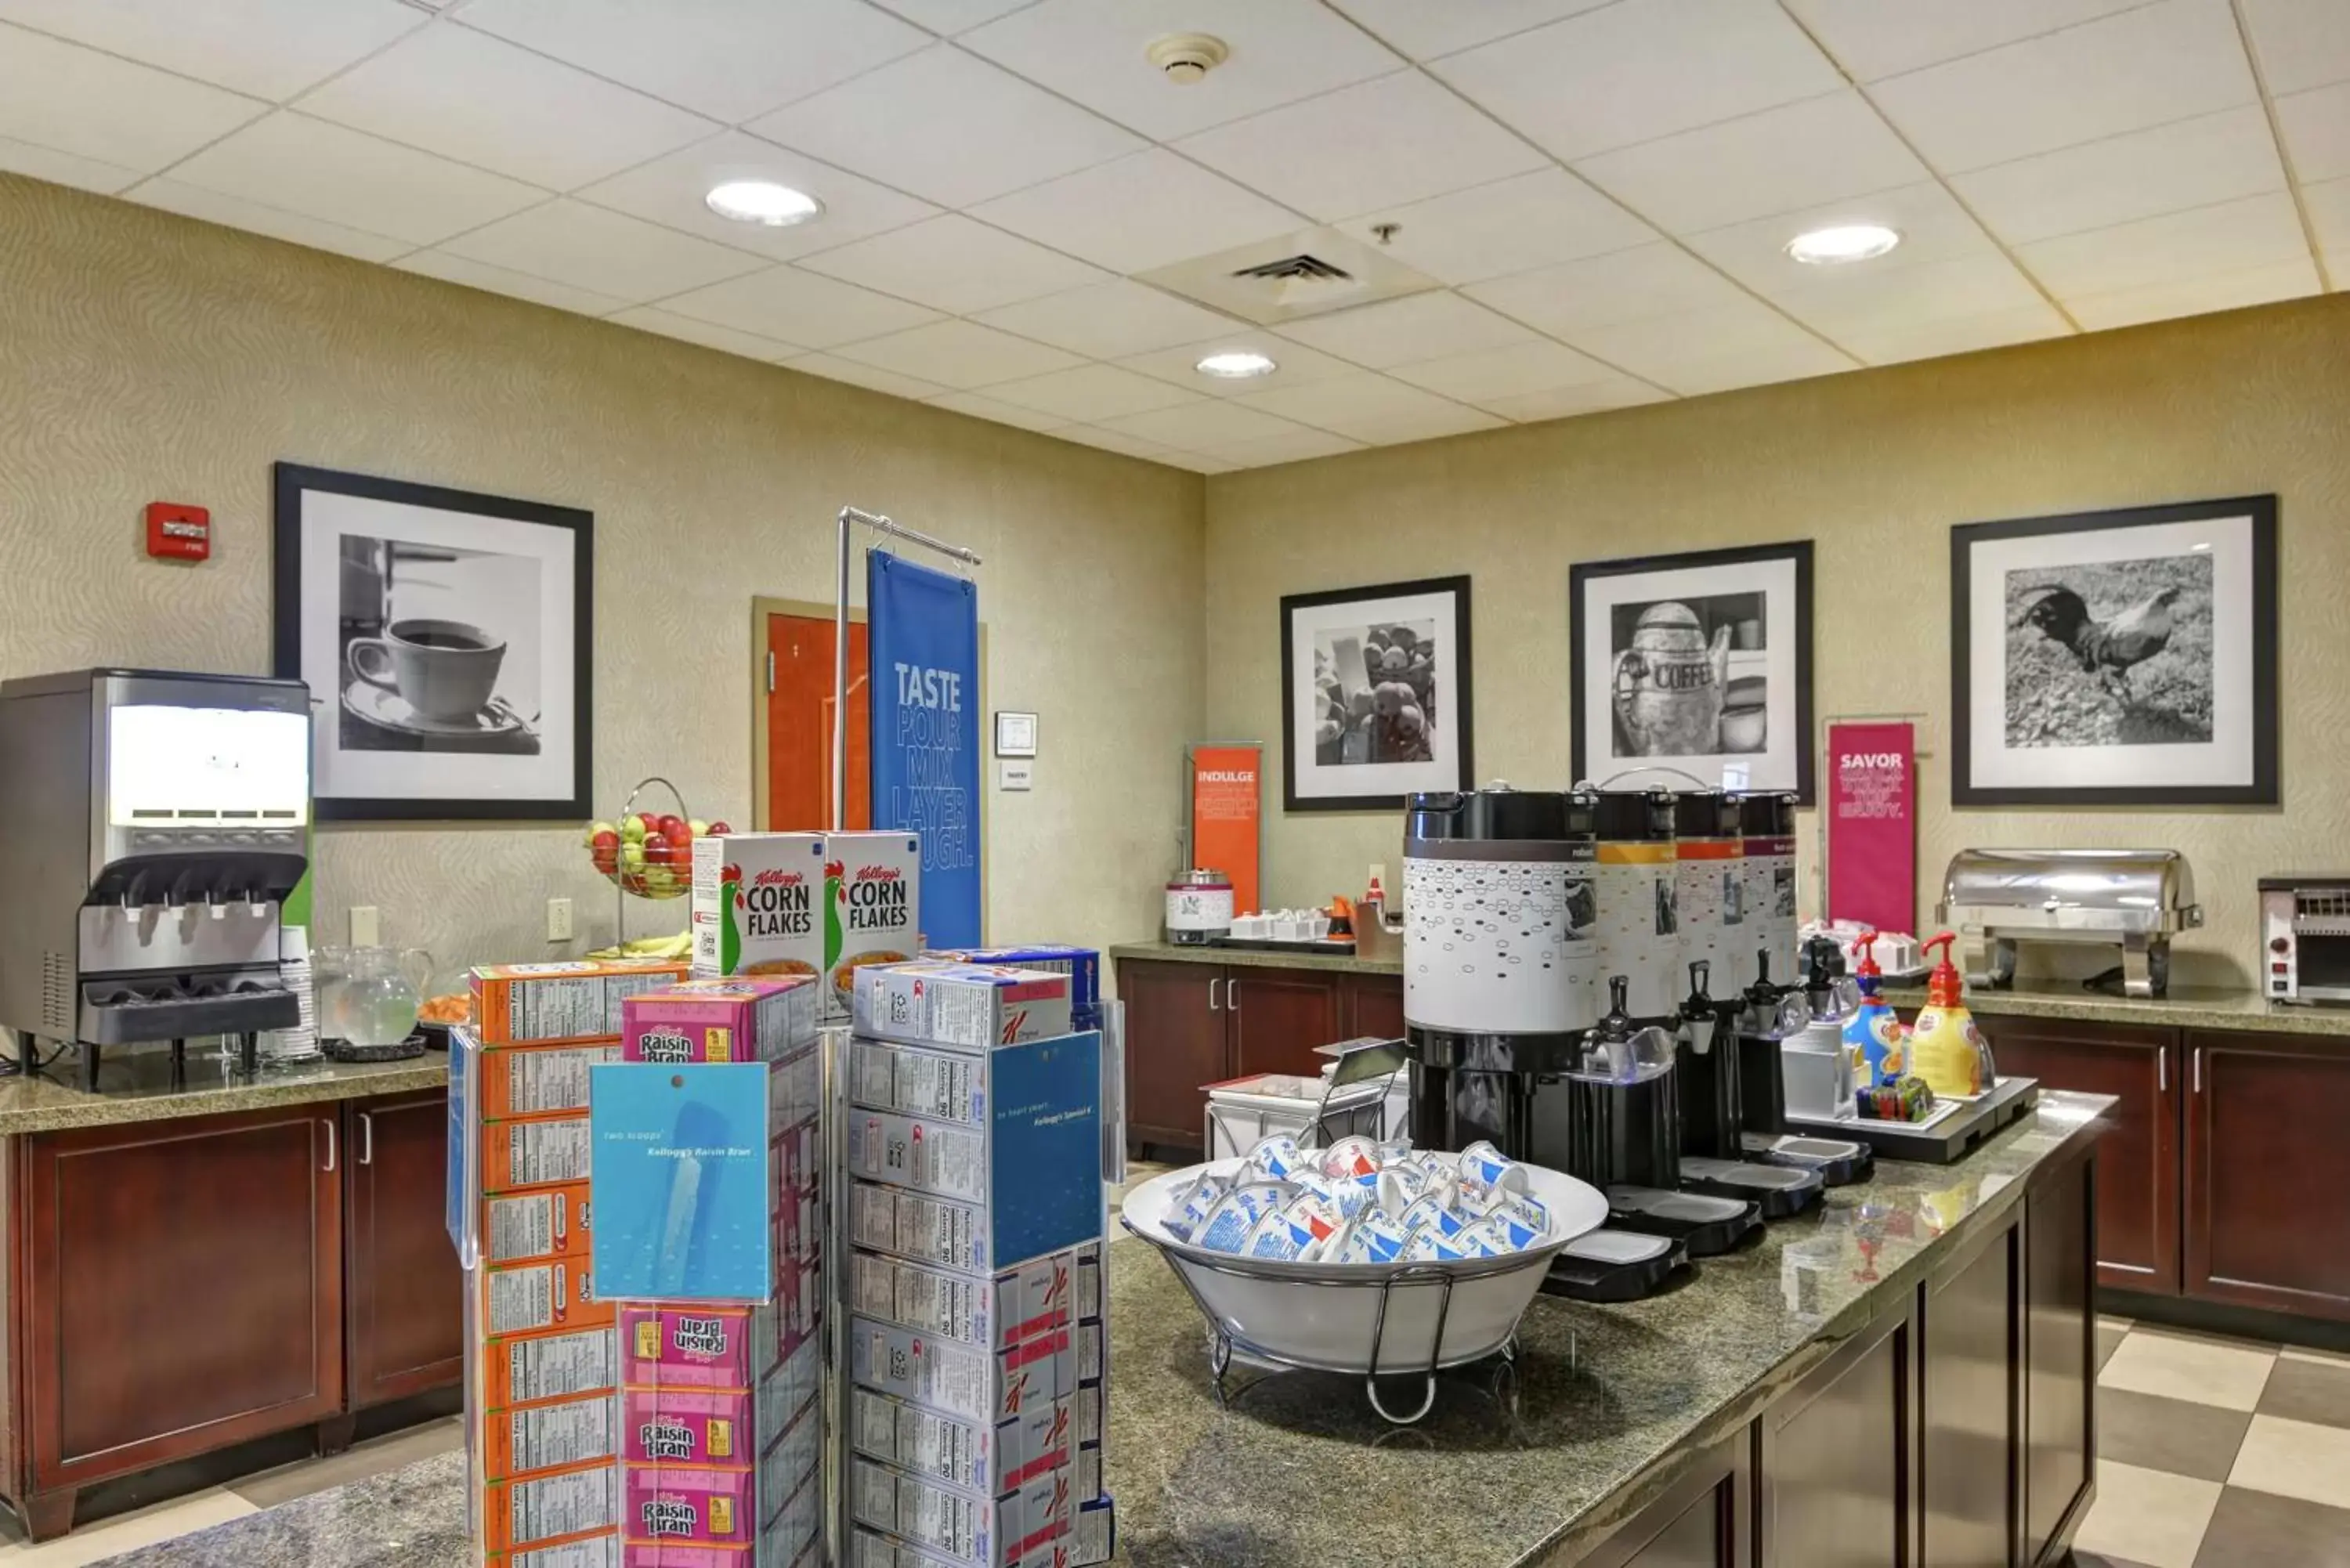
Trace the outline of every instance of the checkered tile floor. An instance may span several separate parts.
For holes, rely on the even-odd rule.
[[[2074,1537],[2075,1562],[2087,1568],[2350,1568],[2350,1357],[2107,1319],[2099,1322],[2098,1499]]]

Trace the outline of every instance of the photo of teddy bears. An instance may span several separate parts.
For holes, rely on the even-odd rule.
[[[1326,765],[1431,762],[1438,693],[1434,620],[1419,619],[1316,630],[1314,636],[1314,686],[1320,707],[1314,732],[1317,763]]]

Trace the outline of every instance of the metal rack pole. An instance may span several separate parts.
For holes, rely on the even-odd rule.
[[[832,746],[831,830],[837,832],[845,828],[846,746],[846,699],[847,688],[847,623],[851,524],[860,524],[975,566],[983,565],[981,557],[967,547],[951,545],[898,523],[888,516],[867,512],[853,506],[844,506],[838,514],[837,577],[837,581],[835,676]]]

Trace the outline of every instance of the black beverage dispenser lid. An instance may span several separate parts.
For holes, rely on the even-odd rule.
[[[1594,836],[1594,796],[1585,794],[1551,791],[1520,791],[1498,782],[1484,788],[1464,792],[1435,792],[1412,794],[1407,802],[1406,840],[1555,840]]]
[[[1791,837],[1795,832],[1797,796],[1790,792],[1751,792],[1732,798],[1737,802],[1742,833],[1748,837]]]
[[[1660,788],[1638,791],[1602,791],[1594,795],[1596,826],[1598,838],[1613,841],[1670,841],[1675,836],[1675,796],[1669,792]]]
[[[1743,809],[1739,797],[1714,791],[1697,791],[1679,794],[1674,801],[1674,836],[1683,838],[1735,838],[1742,836]]]

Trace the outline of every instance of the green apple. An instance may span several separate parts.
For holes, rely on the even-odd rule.
[[[646,836],[646,828],[639,815],[632,814],[623,819],[619,830],[624,845],[640,846]]]
[[[623,871],[629,873],[641,873],[645,868],[645,856],[642,842],[624,840],[619,847],[619,861]]]
[[[598,836],[604,834],[616,832],[614,826],[608,822],[599,820],[591,824],[587,829],[583,838],[583,846],[593,847]]]
[[[710,830],[708,823],[701,819],[691,819],[689,823],[690,835],[693,838],[700,838],[706,836]]]

